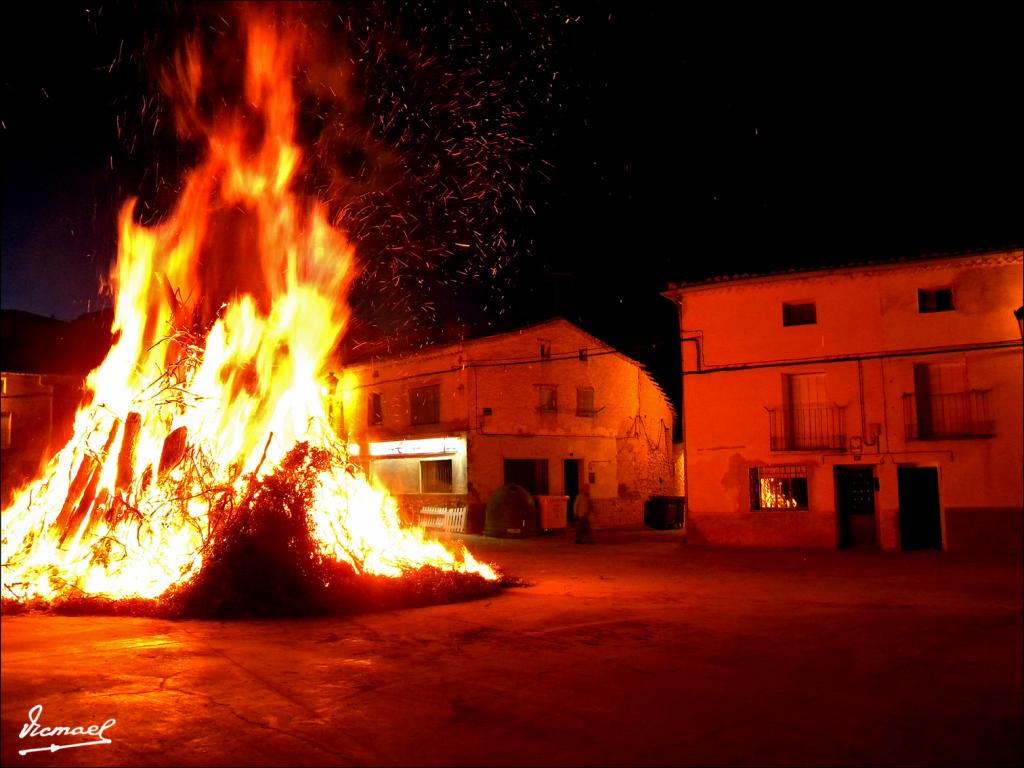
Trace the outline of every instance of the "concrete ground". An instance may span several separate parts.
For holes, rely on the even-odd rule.
[[[679,531],[598,532],[595,546],[576,546],[568,535],[519,540],[468,539],[473,551],[532,584],[480,601],[343,618],[290,621],[199,622],[85,617],[11,616],[2,620],[2,761],[5,766],[74,765],[1020,765],[1022,758],[1022,568],[1020,558],[963,556],[940,552],[707,550],[684,544]],[[18,738],[32,706],[42,704],[39,725],[87,726],[117,719],[106,732],[112,743],[19,755],[19,750],[90,740],[80,736]]]

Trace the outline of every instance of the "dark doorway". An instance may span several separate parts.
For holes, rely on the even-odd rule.
[[[543,459],[504,459],[504,483],[515,483],[523,487],[532,495],[548,495],[548,461]]]
[[[877,542],[874,492],[875,484],[873,469],[869,467],[836,466],[835,471],[837,503],[839,522],[839,547],[876,546]]]
[[[901,547],[905,550],[928,549],[942,549],[942,541],[937,468],[931,467],[899,467],[897,471],[901,542]]]
[[[567,516],[570,521],[574,519],[573,512],[573,507],[575,499],[579,492],[579,483],[580,479],[581,463],[580,459],[565,459],[563,465],[564,495],[568,497],[568,501]]]

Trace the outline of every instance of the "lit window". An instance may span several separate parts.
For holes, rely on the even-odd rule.
[[[938,289],[918,289],[918,295],[919,313],[929,313],[951,311],[954,309],[952,288],[940,288]]]
[[[368,400],[368,425],[378,425],[383,423],[382,397],[380,393],[370,393]]]
[[[441,460],[424,460],[420,462],[421,493],[452,493],[453,463],[451,459]]]
[[[411,423],[415,425],[440,423],[440,408],[439,385],[411,389],[409,394],[410,400]]]
[[[784,302],[782,306],[783,326],[792,326],[816,324],[816,306],[814,302]]]
[[[544,413],[552,413],[557,412],[557,387],[550,385],[541,385],[538,387],[539,393],[539,410]]]
[[[773,465],[775,466],[754,467],[749,470],[751,503],[751,510],[776,511],[808,510],[808,488],[806,467],[801,465]]]
[[[595,403],[595,390],[591,387],[577,388],[577,410],[576,412],[578,416],[593,416],[596,414]]]

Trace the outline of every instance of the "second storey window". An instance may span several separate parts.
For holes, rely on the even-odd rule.
[[[939,288],[937,289],[918,289],[918,295],[919,313],[930,313],[947,311],[951,311],[954,309],[952,288]]]
[[[383,414],[381,393],[374,392],[369,394],[368,403],[368,425],[378,425],[383,423]]]
[[[411,424],[416,425],[440,423],[440,408],[439,385],[432,385],[424,387],[415,388],[410,390],[410,402]]]
[[[577,416],[594,416],[596,412],[595,405],[595,393],[593,387],[577,388]]]
[[[557,412],[557,388],[552,385],[541,385],[538,387],[539,397],[539,410],[543,413],[553,413]]]
[[[783,326],[811,325],[816,324],[816,304],[813,302],[784,302],[782,306]]]

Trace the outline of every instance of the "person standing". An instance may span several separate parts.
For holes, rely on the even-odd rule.
[[[590,484],[583,484],[580,488],[573,505],[573,513],[576,524],[576,543],[594,543],[592,524],[592,500],[590,496]]]

